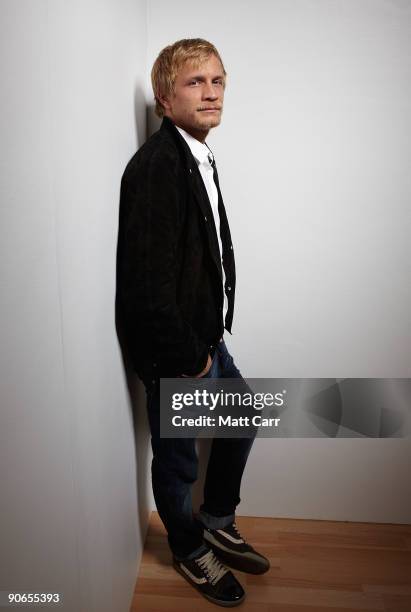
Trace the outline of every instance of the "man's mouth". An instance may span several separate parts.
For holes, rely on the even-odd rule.
[[[206,108],[200,108],[199,111],[206,112],[216,112],[220,110],[219,108],[215,107],[210,107]]]

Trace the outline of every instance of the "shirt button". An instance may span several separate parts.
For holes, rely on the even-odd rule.
[[[233,245],[230,245],[230,249],[233,250]]]
[[[207,223],[207,217],[205,216],[204,218]]]
[[[228,286],[227,289],[229,291],[231,291],[231,286]]]

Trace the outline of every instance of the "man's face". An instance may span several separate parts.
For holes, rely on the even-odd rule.
[[[224,87],[224,73],[220,62],[215,55],[212,55],[195,69],[191,61],[187,61],[181,68],[176,78],[175,85],[175,93],[161,99],[165,109],[165,114],[172,119],[174,123],[185,130],[199,140],[204,141],[210,129],[219,125],[223,109]]]

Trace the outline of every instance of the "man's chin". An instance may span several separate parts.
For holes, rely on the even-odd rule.
[[[201,122],[200,127],[199,125],[200,129],[208,130],[218,126],[220,123],[221,119],[220,117],[216,117],[214,118],[209,118],[206,120]]]

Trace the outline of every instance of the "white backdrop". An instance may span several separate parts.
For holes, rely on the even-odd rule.
[[[325,0],[207,2],[205,9],[188,0],[177,0],[170,4],[155,0],[148,3],[148,57],[149,69],[161,48],[181,38],[202,37],[214,43],[220,51],[228,75],[222,124],[210,132],[207,142],[215,154],[223,196],[231,227],[237,267],[236,303],[232,337],[226,332],[225,339],[244,377],[411,377],[411,208],[410,135],[411,77],[411,2],[403,1],[364,0],[336,2]],[[246,470],[239,514],[372,521],[405,522],[411,520],[411,490],[407,465],[411,459],[411,440],[344,439],[266,440],[256,440]],[[147,79],[147,100],[152,103],[151,87]]]

